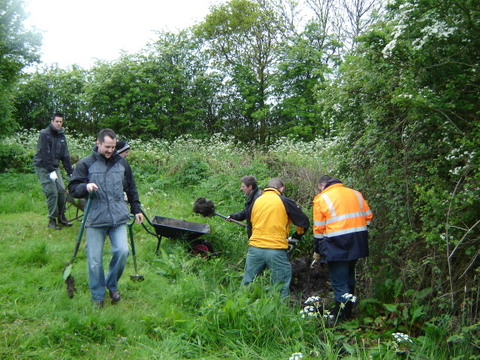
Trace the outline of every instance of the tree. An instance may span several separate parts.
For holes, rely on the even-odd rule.
[[[225,123],[229,131],[239,139],[247,141],[255,140],[262,144],[266,143],[269,135],[270,108],[269,103],[272,88],[273,68],[278,56],[278,49],[281,43],[285,27],[279,16],[268,2],[261,0],[254,2],[246,0],[231,0],[230,2],[215,7],[202,23],[196,27],[196,33],[199,37],[204,39],[207,50],[216,61],[213,66],[225,73],[225,80],[228,84],[229,91],[226,95],[230,99],[231,113]]]
[[[12,121],[11,115],[12,107],[12,87],[15,83],[21,74],[22,69],[39,60],[38,49],[40,45],[40,34],[25,30],[23,23],[26,17],[23,8],[23,2],[20,0],[1,0],[0,3],[0,131],[3,135],[13,132],[16,124]]]
[[[87,72],[78,66],[74,66],[67,70],[62,69],[57,66],[46,67],[31,74],[25,74],[15,87],[15,97],[13,117],[23,128],[43,129],[48,123],[51,116],[54,112],[59,111],[65,115],[65,126],[71,129],[87,134],[92,130],[92,125],[89,116],[89,111],[84,96],[84,90],[87,79]]]
[[[207,63],[196,42],[186,30],[178,34],[160,33],[158,40],[142,53],[134,55],[125,55],[116,62],[100,64],[92,69],[91,77],[86,89],[87,100],[90,106],[92,118],[104,127],[111,127],[124,136],[148,138],[157,137],[172,139],[182,134],[193,134],[200,137],[218,131],[216,118],[217,106],[215,102],[217,87],[220,83],[215,74],[207,72]]]
[[[322,113],[317,97],[317,91],[326,85],[326,79],[331,72],[331,66],[339,64],[338,49],[340,45],[323,32],[323,27],[314,22],[309,22],[303,32],[291,37],[290,42],[282,47],[277,68],[275,86],[276,102],[274,106],[275,115],[278,120],[276,126],[279,135],[284,136],[297,137],[310,142],[318,136],[324,137],[329,134],[330,124],[325,121],[325,117]]]
[[[383,21],[378,21],[372,29],[360,38],[355,56],[348,56],[340,71],[341,77],[331,86],[319,95],[326,109],[342,127],[339,132],[341,157],[339,157],[340,170],[347,181],[354,176],[358,187],[363,188],[377,216],[373,231],[375,239],[372,243],[373,261],[395,273],[402,269],[402,282],[413,288],[432,288],[440,294],[450,294],[452,310],[460,299],[453,294],[476,285],[466,275],[478,266],[478,243],[480,236],[480,212],[476,202],[479,197],[480,162],[478,156],[480,98],[478,80],[480,54],[479,31],[476,2],[418,0],[410,1],[398,0],[390,6]],[[419,274],[412,265],[420,263],[427,264]]]

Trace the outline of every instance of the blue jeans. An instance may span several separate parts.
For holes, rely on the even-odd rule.
[[[341,296],[347,293],[352,293],[356,283],[355,276],[355,268],[357,260],[350,261],[329,261],[328,264],[329,275],[331,284],[334,290],[334,297],[335,301],[340,302],[346,302],[346,299]]]
[[[271,272],[271,285],[282,283],[281,294],[282,297],[287,297],[289,294],[289,290],[292,274],[291,266],[288,260],[288,256],[285,249],[272,249],[260,248],[249,246],[247,254],[246,262],[242,284],[246,285],[252,282],[256,276],[261,274],[267,267]]]
[[[115,227],[90,227],[86,228],[87,247],[86,246],[88,266],[89,284],[93,301],[103,300],[105,296],[105,288],[114,291],[118,290],[118,282],[124,270],[129,252],[127,238],[127,226],[125,224]],[[112,255],[107,276],[105,277],[103,265],[103,253],[104,243],[107,235],[109,236],[111,244],[111,251]]]

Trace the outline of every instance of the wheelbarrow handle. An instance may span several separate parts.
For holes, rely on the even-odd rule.
[[[241,222],[231,218],[228,219],[228,221],[229,221],[237,224],[244,227],[248,227],[249,226]],[[214,215],[221,217],[225,219],[229,218],[227,216],[226,216],[215,212]]]
[[[150,230],[145,224],[144,222],[141,223],[142,227],[146,230],[146,232],[152,235],[157,237],[158,239],[158,235]],[[141,213],[145,216],[144,217],[147,221],[149,225],[153,228],[154,228],[154,226],[147,215],[144,211],[144,210],[140,208]]]

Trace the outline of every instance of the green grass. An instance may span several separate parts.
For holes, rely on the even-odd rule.
[[[0,229],[1,237],[0,256],[3,266],[0,275],[0,359],[206,359],[210,360],[243,359],[286,360],[295,352],[302,352],[308,359],[450,359],[454,354],[459,360],[475,353],[461,348],[463,343],[447,345],[444,339],[437,343],[433,336],[416,337],[412,346],[401,354],[397,345],[391,341],[392,326],[383,328],[362,326],[357,322],[341,328],[326,328],[322,320],[304,320],[299,315],[300,305],[283,301],[268,285],[268,279],[261,278],[250,288],[241,288],[240,283],[246,249],[245,229],[218,218],[202,218],[192,212],[193,200],[206,194],[204,187],[165,187],[157,189],[143,182],[137,183],[145,211],[151,218],[157,215],[205,223],[211,225],[211,233],[205,236],[221,254],[217,258],[207,259],[191,255],[185,242],[163,239],[160,254],[155,254],[157,239],[138,225],[134,226],[139,274],[145,277],[145,282],[131,282],[129,276],[134,270],[131,257],[119,285],[124,299],[116,306],[108,304],[100,310],[91,307],[83,240],[72,270],[78,292],[73,299],[68,298],[62,276],[65,265],[71,258],[80,223],[75,221],[74,226],[57,231],[47,228],[46,207],[36,176],[29,174],[0,174]],[[243,198],[234,196],[232,200],[213,199],[228,213],[243,203]],[[109,258],[109,252],[105,251],[105,263]]]

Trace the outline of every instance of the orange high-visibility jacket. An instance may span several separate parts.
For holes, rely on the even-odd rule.
[[[314,198],[313,205],[314,234],[315,244],[315,251],[321,255],[323,261],[348,261],[357,259],[368,256],[368,231],[367,227],[373,218],[373,214],[370,209],[368,204],[360,192],[346,187],[341,183],[334,183],[326,188]]]

